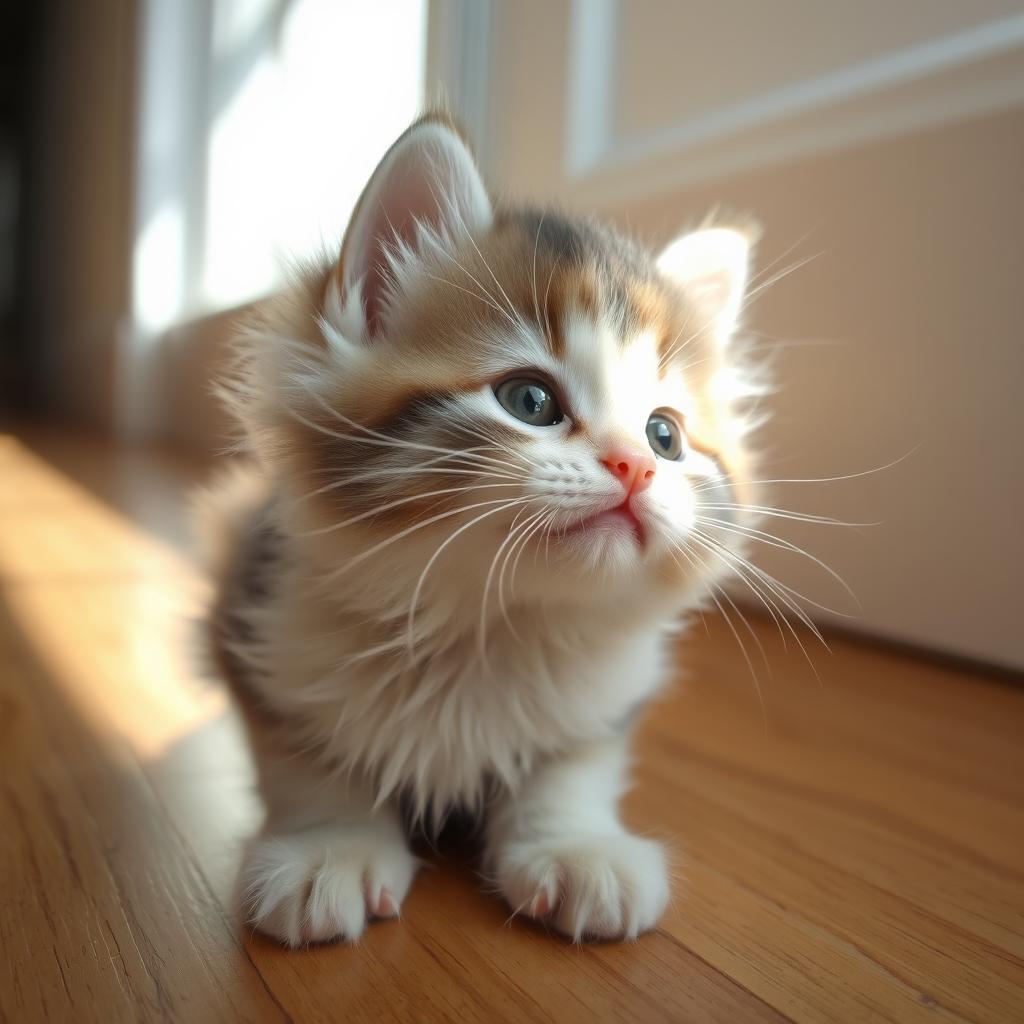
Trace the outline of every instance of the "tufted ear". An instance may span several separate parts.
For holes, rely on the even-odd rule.
[[[469,149],[448,121],[431,114],[412,125],[388,150],[368,182],[356,206],[344,239],[338,271],[342,303],[351,310],[353,290],[358,288],[364,340],[372,340],[382,332],[389,300],[398,286],[396,267],[414,257],[430,238],[457,237],[465,232],[476,233],[490,226],[493,215],[491,202]]]
[[[731,228],[707,228],[689,233],[672,242],[660,255],[657,262],[659,270],[682,289],[704,317],[713,325],[715,336],[723,344],[727,343],[735,328],[747,282],[751,243],[744,234]]]

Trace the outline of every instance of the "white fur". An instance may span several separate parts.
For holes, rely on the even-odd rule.
[[[253,926],[292,947],[338,939],[357,940],[370,919],[396,916],[411,884],[417,864],[407,848],[398,821],[376,824],[327,825],[299,832],[262,836],[251,841],[244,858],[240,878],[248,920]]]
[[[545,766],[513,797],[505,797],[493,811],[488,824],[486,863],[510,906],[518,912],[546,918],[558,930],[578,941],[584,938],[631,938],[654,926],[668,902],[665,856],[657,843],[628,834],[619,821],[616,806],[624,780],[625,745],[621,738],[582,744],[557,761]]]

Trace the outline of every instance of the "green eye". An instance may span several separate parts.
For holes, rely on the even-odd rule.
[[[512,379],[499,384],[495,389],[495,395],[503,407],[512,415],[523,422],[536,426],[550,426],[562,421],[563,413],[549,386],[538,380],[526,379]]]
[[[664,415],[655,413],[649,418],[646,430],[647,437],[652,450],[663,459],[674,461],[682,461],[685,455],[685,451],[681,429],[674,420]]]

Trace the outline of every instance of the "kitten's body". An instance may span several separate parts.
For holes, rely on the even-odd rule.
[[[544,214],[493,210],[464,148],[448,127],[430,119],[413,128],[385,158],[354,216],[340,263],[309,268],[288,295],[267,305],[248,336],[245,370],[232,398],[259,465],[211,500],[225,534],[218,602],[211,620],[218,659],[246,711],[269,817],[242,867],[247,913],[252,923],[289,943],[359,935],[368,917],[395,914],[415,873],[401,808],[429,827],[454,809],[475,811],[483,820],[484,866],[515,910],[546,918],[570,936],[633,936],[653,924],[668,898],[664,861],[658,845],[626,833],[616,817],[629,723],[663,679],[664,636],[733,564],[729,535],[686,548],[704,503],[732,519],[748,473],[737,410],[715,390],[730,366],[726,353],[745,273],[746,246],[733,231],[703,231],[670,248],[659,264],[611,233]],[[656,462],[643,435],[658,410],[687,423],[683,462]],[[538,379],[565,416],[549,425],[515,418],[533,414]]]

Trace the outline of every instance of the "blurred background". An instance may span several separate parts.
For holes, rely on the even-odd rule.
[[[812,560],[767,544],[761,564],[826,609],[808,605],[816,619],[892,641],[1016,670],[1024,668],[1024,638],[1020,610],[1024,348],[1024,5],[1009,0],[427,0],[56,0],[4,4],[0,29],[0,378],[4,419],[208,454],[224,446],[227,428],[210,390],[239,310],[279,286],[289,258],[338,243],[359,190],[386,146],[428,101],[443,97],[460,116],[497,193],[599,214],[657,247],[715,206],[753,213],[764,227],[748,321],[761,350],[772,354],[778,385],[760,441],[778,506],[876,525],[846,529],[778,520],[771,532],[811,553],[846,579],[860,607]]]

